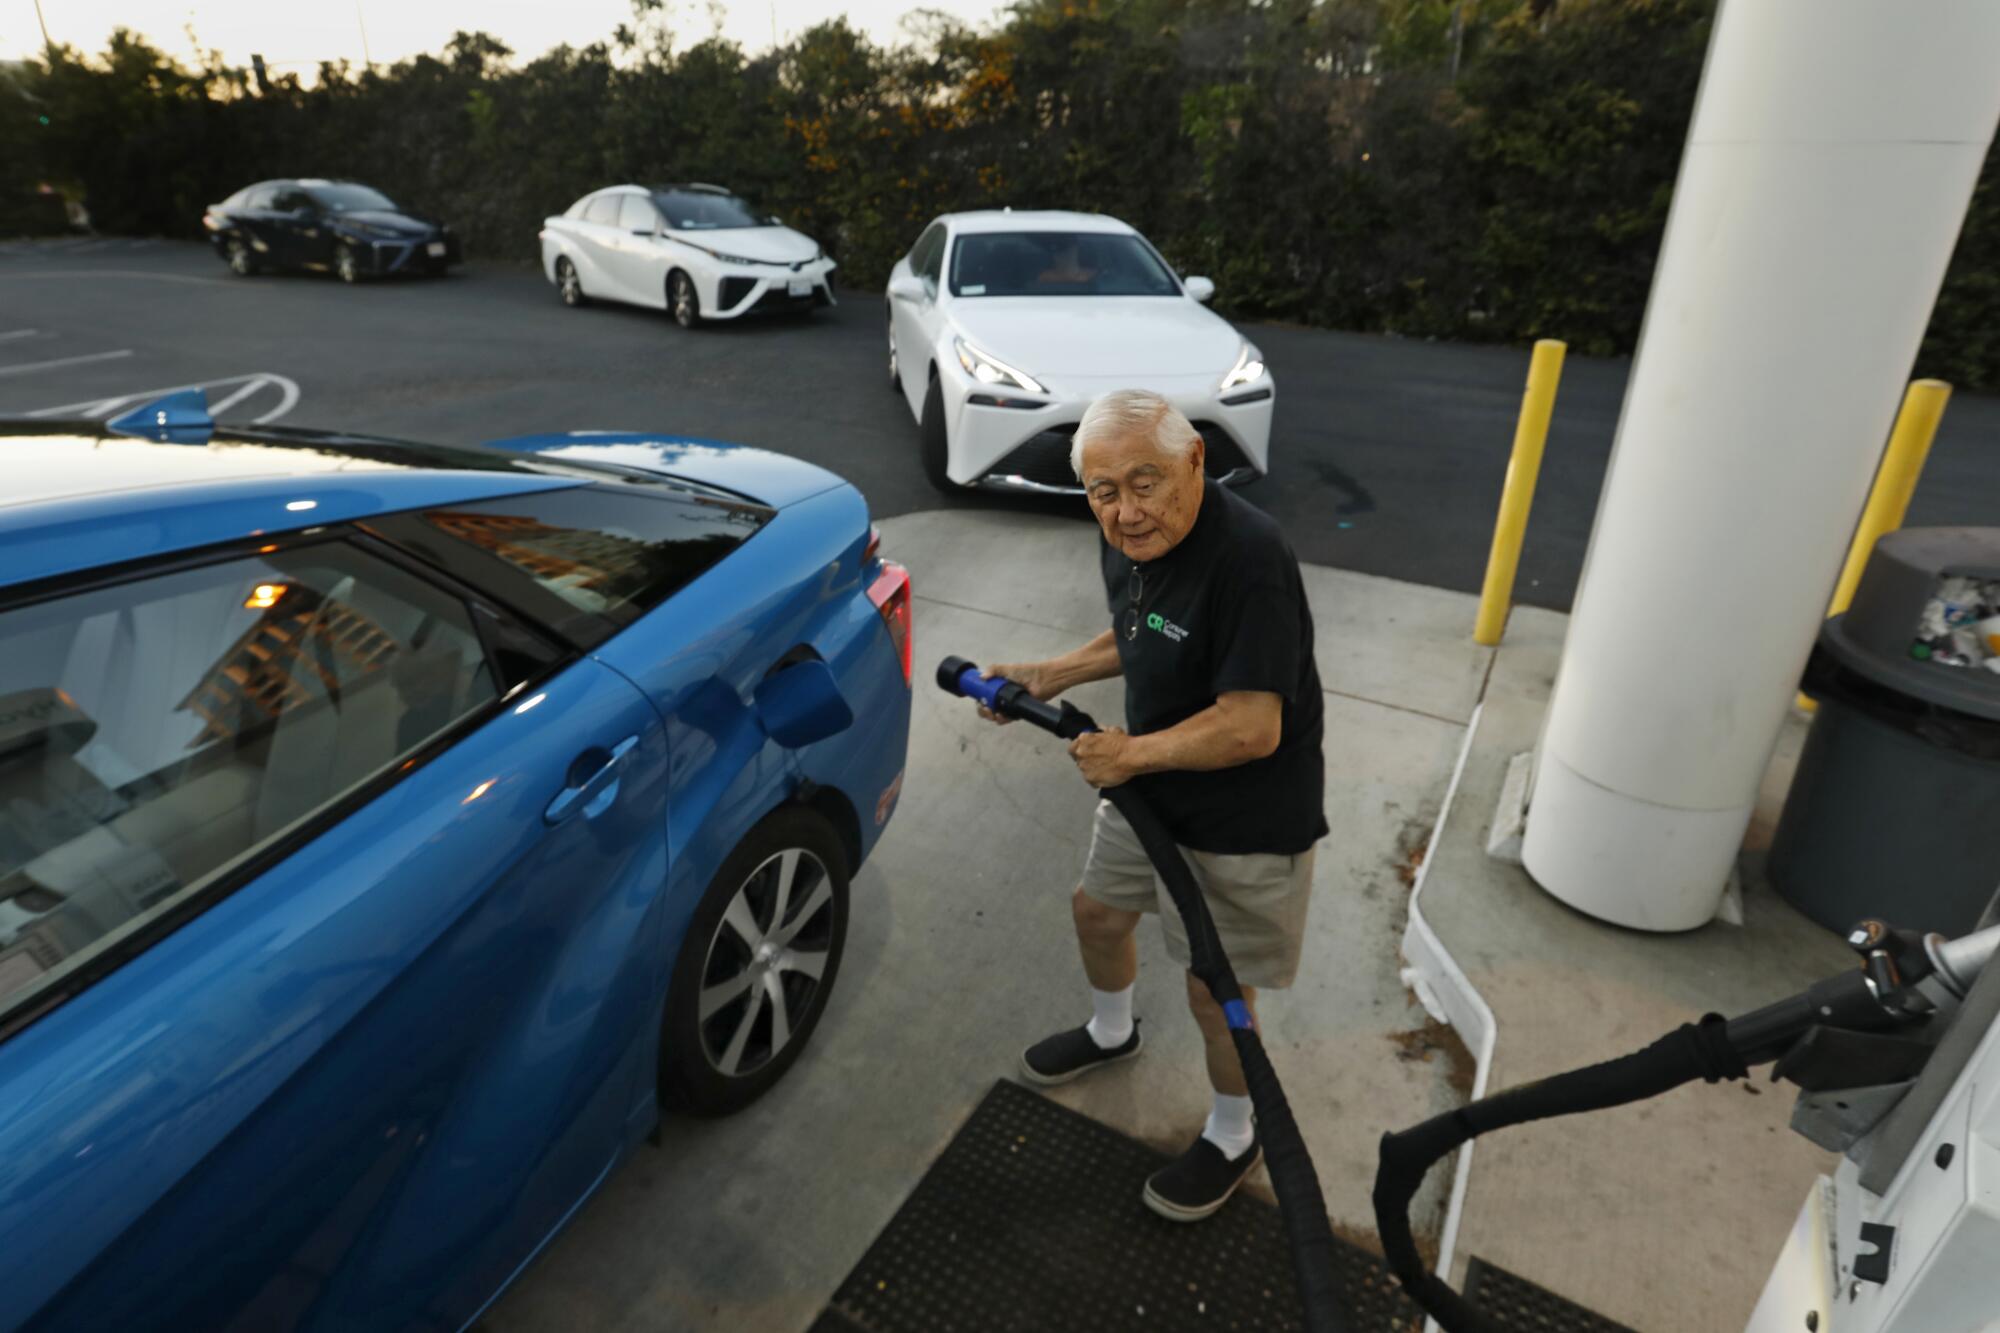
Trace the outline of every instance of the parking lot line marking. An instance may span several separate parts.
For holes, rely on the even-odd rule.
[[[21,329],[12,331],[0,332],[0,342],[14,340],[33,336],[39,331],[34,329]]]
[[[31,418],[65,417],[104,418],[127,406],[150,402],[174,393],[195,389],[213,391],[226,386],[242,385],[240,389],[209,409],[212,417],[219,416],[224,409],[234,405],[249,394],[267,387],[276,389],[279,400],[275,406],[251,419],[251,424],[264,424],[283,416],[295,407],[301,396],[299,384],[285,376],[270,372],[254,372],[247,375],[230,376],[211,381],[184,384],[37,409],[25,414]]]
[[[104,268],[92,270],[47,270],[41,271],[0,273],[0,280],[80,279],[113,277],[149,279],[172,283],[242,288],[250,286],[239,280],[204,278],[178,274]]]
[[[0,377],[10,376],[73,365],[125,358],[134,354],[130,349],[84,355],[41,362],[0,367]]]
[[[209,409],[211,418],[217,417],[225,411],[264,386],[268,381],[253,376],[240,388],[219,402],[212,404]]]

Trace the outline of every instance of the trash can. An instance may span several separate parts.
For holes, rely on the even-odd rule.
[[[1929,528],[1889,533],[1877,543],[1848,612],[1825,622],[1807,668],[1803,689],[1819,703],[1769,854],[1769,874],[1779,893],[1813,920],[1842,932],[1862,917],[1880,917],[1899,926],[1954,935],[1970,931],[2000,882],[2000,529],[1996,528]]]

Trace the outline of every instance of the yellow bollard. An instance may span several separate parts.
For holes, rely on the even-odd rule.
[[[1880,537],[1901,527],[1952,389],[1949,384],[1939,380],[1925,379],[1910,383],[1827,613],[1831,617],[1847,611],[1868,559]]]
[[[1535,343],[1475,624],[1474,642],[1490,646],[1500,643],[1509,612],[1518,563],[1567,345],[1560,340],[1544,339]]]
[[[1950,395],[1951,385],[1937,379],[1922,379],[1909,385],[1826,615],[1831,618],[1847,611],[1868,559],[1880,537],[1901,527]],[[1815,708],[1814,701],[1800,693],[1797,705],[1809,712]]]

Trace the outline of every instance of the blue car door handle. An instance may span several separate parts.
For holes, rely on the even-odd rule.
[[[595,818],[616,801],[619,780],[626,757],[638,746],[640,737],[634,733],[612,748],[602,763],[586,775],[579,776],[572,766],[570,785],[562,789],[545,809],[545,822],[552,825],[562,822],[581,810],[586,818]]]

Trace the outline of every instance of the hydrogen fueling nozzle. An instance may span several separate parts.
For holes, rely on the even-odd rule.
[[[946,692],[973,700],[997,715],[1030,723],[1068,740],[1097,728],[1093,720],[1067,703],[1053,704],[1037,699],[1025,686],[1002,677],[986,677],[974,663],[952,655],[942,660],[937,671],[937,682]]]

